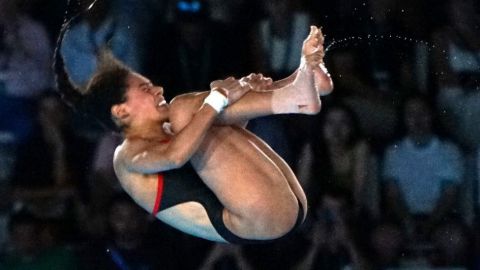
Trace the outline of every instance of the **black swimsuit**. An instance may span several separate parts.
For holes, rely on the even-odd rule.
[[[151,214],[155,215],[161,211],[179,204],[192,201],[200,203],[206,210],[210,220],[216,231],[228,242],[236,244],[243,244],[264,243],[270,240],[259,240],[245,239],[237,236],[227,229],[223,221],[223,211],[224,207],[220,202],[215,195],[204,183],[189,163],[183,167],[178,169],[162,172],[158,174],[158,183],[157,194],[154,208]],[[299,209],[297,221],[294,228],[298,227],[302,223],[304,211],[301,204],[299,202]],[[284,236],[289,235],[292,230]]]

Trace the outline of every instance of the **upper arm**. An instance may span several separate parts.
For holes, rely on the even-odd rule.
[[[177,168],[181,166],[180,162],[176,160],[174,156],[169,153],[167,144],[139,144],[135,145],[131,143],[125,144],[119,147],[115,153],[114,159],[114,163],[116,166],[128,171],[143,174],[151,174],[173,169]]]

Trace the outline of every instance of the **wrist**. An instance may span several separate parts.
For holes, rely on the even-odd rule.
[[[228,100],[226,96],[220,92],[217,88],[213,88],[209,94],[204,100],[204,104],[208,104],[211,107],[218,113],[220,113],[228,104]]]

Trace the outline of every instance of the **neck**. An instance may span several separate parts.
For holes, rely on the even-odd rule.
[[[132,139],[153,140],[166,140],[170,138],[170,135],[165,132],[163,126],[165,122],[156,122],[154,123],[144,124],[142,125],[132,126],[125,128],[124,133],[126,139]]]

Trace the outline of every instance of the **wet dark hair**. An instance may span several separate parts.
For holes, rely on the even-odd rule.
[[[57,40],[54,54],[53,67],[55,75],[57,90],[64,101],[75,110],[80,112],[94,119],[103,127],[109,130],[118,132],[122,129],[112,121],[111,108],[114,104],[119,104],[125,101],[125,94],[127,87],[127,77],[132,71],[122,63],[114,57],[110,51],[106,49],[102,49],[98,51],[99,66],[87,85],[86,90],[82,90],[72,82],[66,70],[63,58],[61,54],[61,47],[65,33],[67,32],[71,24],[82,12],[80,12],[68,19],[62,26]]]
[[[120,131],[120,127],[114,123],[111,113],[111,106],[125,102],[125,95],[127,88],[127,77],[132,71],[117,60],[108,52],[103,52],[101,56],[100,68],[96,72],[88,84],[85,92],[82,106],[85,111],[95,117],[103,125],[111,130]]]

